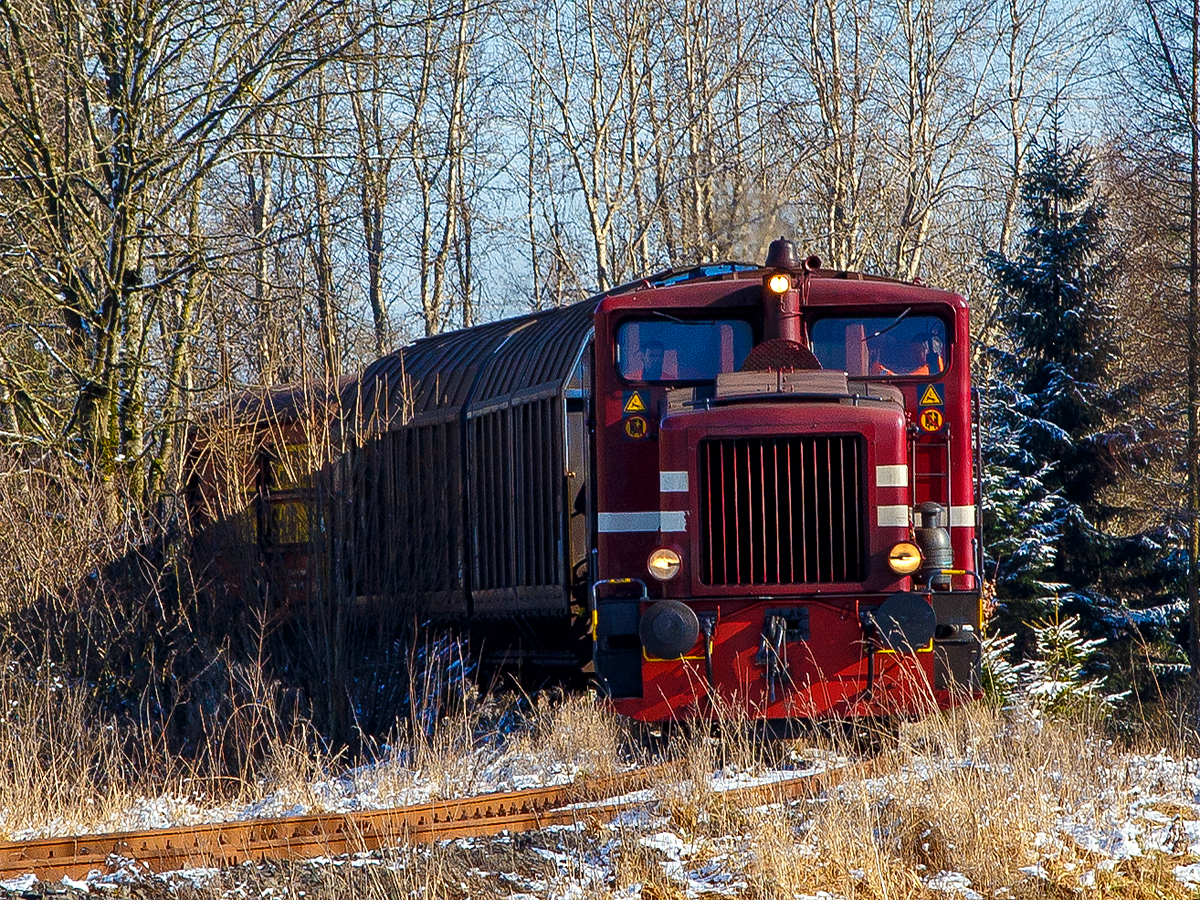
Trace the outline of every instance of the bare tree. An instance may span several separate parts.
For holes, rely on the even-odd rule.
[[[811,143],[811,157],[805,161],[804,170],[812,173],[812,200],[819,208],[813,218],[820,226],[812,237],[820,241],[815,249],[835,268],[845,270],[863,269],[868,263],[870,220],[876,212],[871,194],[871,176],[878,163],[884,138],[873,125],[872,104],[884,57],[875,47],[877,40],[872,31],[874,0],[824,0],[813,4],[806,21],[807,42],[780,43],[790,54],[790,64],[805,75],[812,94],[804,96],[789,111],[809,137],[806,142],[799,134],[793,141],[800,149]]]
[[[994,6],[993,17],[997,52],[993,60],[993,79],[1000,95],[992,116],[997,132],[993,142],[999,159],[1007,172],[996,180],[1005,190],[996,249],[1007,253],[1013,234],[1022,168],[1032,141],[1037,138],[1055,106],[1091,107],[1095,92],[1111,90],[1114,63],[1106,59],[1106,51],[1117,28],[1117,18],[1123,14],[1119,6],[1106,2],[1061,6],[1021,0],[1001,0]]]
[[[674,234],[664,250],[672,261],[726,259],[736,254],[758,256],[774,233],[774,220],[790,183],[773,160],[764,159],[762,149],[776,145],[764,120],[766,106],[761,92],[765,73],[769,10],[754,0],[682,0],[663,21],[664,64],[653,76],[646,118],[656,139],[652,147],[655,166],[656,209],[664,234]]]
[[[613,234],[632,192],[635,175],[627,156],[645,81],[634,74],[638,66],[637,54],[650,23],[649,9],[644,2],[605,6],[606,0],[584,0],[577,4],[554,1],[529,9],[513,35],[539,91],[554,114],[544,120],[548,137],[572,173],[590,238],[596,286],[602,291],[613,285],[614,273],[611,255]]]
[[[1176,142],[1175,160],[1186,173],[1186,199],[1181,217],[1185,224],[1186,239],[1183,256],[1186,261],[1186,311],[1182,323],[1186,337],[1186,381],[1183,387],[1185,410],[1185,460],[1186,482],[1182,516],[1187,529],[1189,637],[1188,653],[1193,677],[1200,677],[1200,0],[1177,6],[1155,0],[1143,0],[1149,28],[1145,46],[1153,49],[1152,64],[1143,71],[1152,84],[1159,86],[1167,101],[1163,110],[1170,135]]]
[[[970,185],[968,156],[982,144],[981,124],[993,98],[987,80],[990,46],[980,29],[991,0],[825,0],[805,8],[806,43],[792,46],[780,82],[795,73],[807,90],[795,97],[787,107],[799,184],[814,186],[793,205],[796,217],[819,235],[819,251],[837,268],[871,269],[910,280],[918,273],[928,248],[944,241],[950,203]]]
[[[890,112],[900,125],[893,178],[899,215],[893,222],[894,240],[889,269],[899,277],[910,281],[919,272],[937,209],[960,185],[969,166],[968,153],[977,146],[978,126],[990,103],[984,75],[991,60],[978,60],[980,27],[988,10],[987,0],[966,0],[949,4],[935,0],[900,0],[895,7],[898,41],[883,88],[888,96]]]
[[[763,191],[759,151],[772,140],[759,126],[763,61],[759,50],[766,37],[763,7],[751,0],[680,0],[664,12],[660,5],[590,0],[580,3],[542,2],[509,14],[509,34],[527,74],[514,91],[515,116],[528,136],[525,173],[527,241],[547,244],[560,284],[591,283],[601,289],[659,265],[719,259],[740,251],[748,240],[758,245],[782,191]],[[592,271],[585,276],[576,261],[586,252]],[[569,202],[545,197],[566,190]],[[536,263],[541,297],[542,260]]]
[[[156,391],[155,404],[177,395],[159,381],[149,382],[150,328],[161,304],[197,264],[193,252],[177,252],[172,224],[199,221],[185,212],[195,201],[197,187],[297,84],[340,52],[345,45],[318,49],[313,40],[316,25],[334,6],[324,0],[279,4],[266,9],[247,27],[233,28],[235,12],[188,0],[129,4],[64,0],[43,6],[0,4],[0,166],[9,177],[4,195],[10,263],[6,273],[31,309],[42,309],[55,326],[37,345],[48,360],[41,370],[44,384],[9,383],[10,392],[44,398],[22,415],[24,426],[46,442],[66,441],[104,472],[124,462],[135,475],[143,470],[150,387]],[[189,341],[192,324],[185,321],[173,341]]]
[[[367,11],[373,27],[368,28],[361,54],[344,65],[344,73],[354,114],[355,154],[359,184],[359,209],[368,276],[367,294],[372,316],[375,352],[381,356],[392,344],[393,332],[384,295],[385,218],[390,200],[389,182],[406,126],[397,127],[392,123],[387,104],[390,93],[386,68],[392,64],[405,62],[395,55],[388,39],[391,30],[383,20],[382,11],[373,4]]]
[[[415,31],[421,43],[410,53],[415,64],[407,74],[405,102],[409,108],[413,126],[407,132],[407,148],[417,195],[413,199],[417,222],[415,236],[419,308],[425,335],[442,332],[455,312],[470,308],[470,299],[463,294],[463,284],[458,285],[457,305],[451,277],[460,263],[467,272],[470,264],[461,259],[465,249],[461,231],[467,198],[463,175],[467,150],[468,104],[473,76],[473,60],[484,11],[472,0],[457,0],[452,18],[441,18],[431,4],[420,28]]]
[[[306,229],[306,244],[314,272],[318,330],[324,378],[334,382],[341,373],[341,355],[338,319],[338,301],[335,291],[333,265],[334,215],[330,184],[331,154],[328,146],[335,135],[330,118],[330,93],[325,71],[316,72],[310,120],[306,123],[306,145],[307,175],[312,185],[312,227]]]

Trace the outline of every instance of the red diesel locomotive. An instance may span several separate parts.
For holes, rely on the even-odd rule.
[[[771,245],[766,265],[719,264],[654,276],[581,303],[421,340],[376,362],[340,390],[338,427],[349,449],[331,468],[347,508],[322,520],[322,533],[338,532],[338,563],[303,567],[305,572],[334,570],[359,602],[403,604],[427,621],[463,623],[497,650],[545,665],[589,665],[618,712],[648,722],[732,713],[766,719],[918,715],[979,691],[980,642],[978,435],[973,424],[967,303],[959,295],[896,280],[826,270],[782,239]],[[306,501],[292,477],[276,490],[269,458],[258,480],[260,547],[289,561],[288,591],[305,588],[294,561],[314,552],[310,530],[271,525],[298,519],[283,512]]]
[[[599,302],[595,322],[596,575],[591,592],[596,669],[620,712],[654,721],[727,709],[764,718],[912,715],[978,691],[980,627],[977,437],[972,425],[967,307],[962,297],[912,284],[821,270],[816,259],[799,264],[788,241],[774,242],[765,269],[610,295]]]

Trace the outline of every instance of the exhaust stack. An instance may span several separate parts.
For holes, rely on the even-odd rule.
[[[793,241],[780,237],[769,245],[765,267],[774,271],[767,275],[764,284],[765,340],[780,339],[802,343],[802,330],[800,326],[800,294],[798,281],[806,277],[807,273],[820,265],[820,260],[813,256],[801,263]]]

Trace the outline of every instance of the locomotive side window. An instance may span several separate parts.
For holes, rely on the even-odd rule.
[[[743,320],[716,320],[690,321],[656,318],[624,321],[618,328],[616,346],[618,372],[625,380],[658,383],[713,381],[718,373],[737,371],[753,345],[753,334],[750,324]]]
[[[912,315],[905,312],[895,316],[842,318],[822,318],[812,324],[810,330],[812,350],[824,368],[845,371],[852,376],[930,376],[944,373],[947,365],[946,325],[939,317],[928,315]]]

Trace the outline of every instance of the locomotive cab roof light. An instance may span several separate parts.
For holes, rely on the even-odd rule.
[[[776,272],[768,276],[766,280],[766,286],[769,291],[775,294],[783,294],[792,288],[790,276],[780,272]]]
[[[766,269],[773,270],[764,279],[764,286],[768,292],[782,299],[785,294],[793,288],[793,281],[789,274],[800,270],[801,266],[794,242],[782,237],[771,242],[764,265]]]

